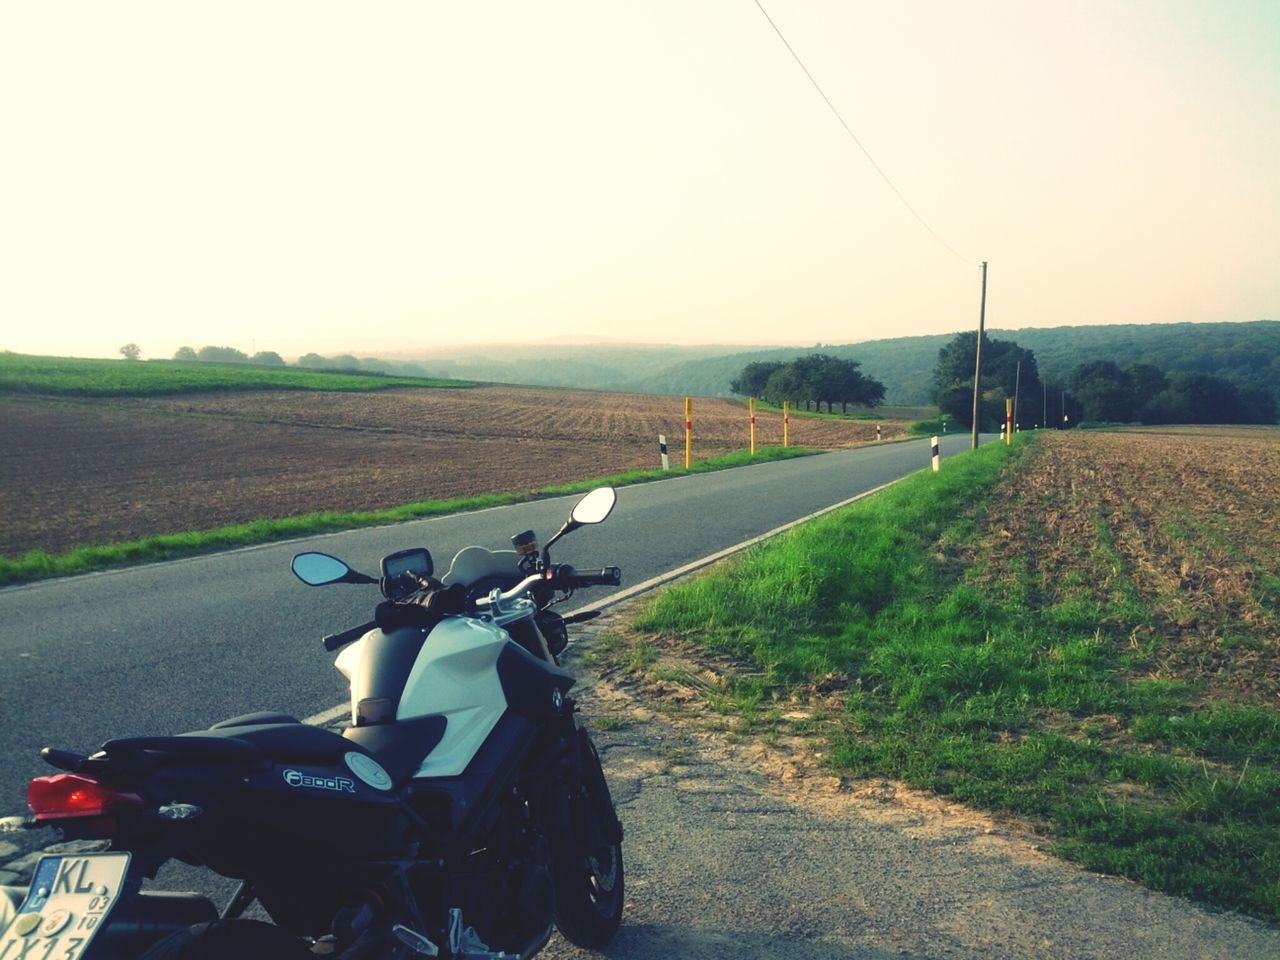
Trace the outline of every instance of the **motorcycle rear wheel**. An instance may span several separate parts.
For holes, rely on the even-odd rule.
[[[304,943],[277,926],[259,921],[244,919],[226,919],[196,925],[168,936],[154,945],[139,960],[314,960],[314,956]]]
[[[624,898],[624,878],[621,839],[610,839],[617,822],[613,804],[595,747],[585,731],[581,731],[583,782],[580,794],[571,805],[577,815],[595,817],[597,828],[594,833],[605,838],[601,845],[582,856],[564,858],[555,866],[555,921],[560,933],[574,945],[595,950],[606,945],[620,927]]]

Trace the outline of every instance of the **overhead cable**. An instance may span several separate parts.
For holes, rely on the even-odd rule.
[[[907,200],[877,163],[844,119],[787,40],[759,0],[753,0],[775,32],[842,126],[870,163],[902,203],[928,232],[943,246],[955,256],[964,262],[970,264],[974,262],[959,253],[938,234],[923,218]]]

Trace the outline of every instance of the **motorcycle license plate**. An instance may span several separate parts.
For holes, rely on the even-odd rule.
[[[130,853],[47,855],[39,861],[25,899],[11,923],[0,934],[0,960],[76,960],[83,955],[90,942],[103,926],[120,893],[130,862]]]

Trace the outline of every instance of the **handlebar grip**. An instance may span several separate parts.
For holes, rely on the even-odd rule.
[[[571,578],[574,586],[617,586],[621,584],[621,571],[618,566],[603,567],[598,573],[574,573]]]
[[[372,621],[336,634],[328,635],[322,638],[322,643],[326,651],[333,652],[346,645],[359,639],[365,634],[377,626],[376,621]]]

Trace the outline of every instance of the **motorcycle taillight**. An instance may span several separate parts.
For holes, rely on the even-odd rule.
[[[144,802],[140,796],[110,788],[86,776],[75,774],[59,774],[33,779],[28,786],[27,801],[37,821],[104,816],[143,808]]]

